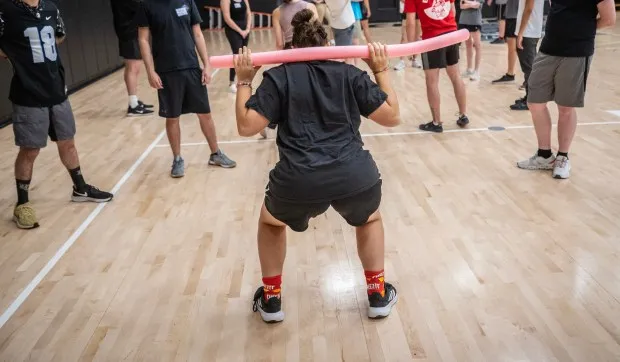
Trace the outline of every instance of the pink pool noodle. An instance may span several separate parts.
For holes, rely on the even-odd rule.
[[[367,45],[362,45],[358,46],[340,46],[326,47],[304,48],[276,51],[253,53],[252,58],[254,65],[258,66],[262,65],[304,61],[337,59],[354,58],[367,58],[369,54]],[[424,53],[459,43],[468,39],[470,35],[468,30],[464,29],[453,32],[429,39],[404,44],[388,45],[387,50],[389,57],[398,57],[407,56]],[[210,63],[213,68],[234,68],[233,55],[210,56]]]

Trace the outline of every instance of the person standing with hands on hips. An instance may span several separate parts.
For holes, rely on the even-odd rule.
[[[225,23],[225,34],[229,42],[233,54],[235,54],[243,47],[248,45],[250,32],[252,27],[252,15],[250,5],[248,0],[220,0],[220,6]],[[229,72],[229,88],[232,93],[236,93],[235,76],[235,71],[232,67]]]
[[[181,155],[181,132],[179,123],[181,114],[193,113],[197,114],[201,128],[211,151],[208,164],[228,168],[236,167],[236,163],[227,157],[218,147],[216,131],[212,117],[206,85],[211,81],[211,76],[207,49],[200,25],[202,21],[197,8],[193,0],[161,0],[157,1],[143,1],[137,16],[141,54],[146,66],[151,86],[158,90],[160,117],[166,118],[166,131],[173,155],[173,162],[171,170],[171,177],[176,178],[183,177],[185,173],[184,161]],[[198,60],[197,51],[203,63],[202,70]]]
[[[365,275],[369,307],[367,313],[369,318],[388,317],[398,298],[396,288],[384,280],[384,235],[382,219],[379,210],[381,199],[381,175],[370,153],[364,149],[359,129],[364,116],[385,127],[393,127],[401,123],[398,100],[389,80],[389,64],[385,45],[369,44],[370,59],[366,60],[375,77],[377,84],[363,71],[351,65],[334,61],[310,61],[284,64],[264,72],[261,84],[252,96],[252,82],[258,68],[253,66],[250,50],[244,48],[235,59],[235,66],[240,80],[236,103],[237,128],[241,136],[252,137],[269,123],[278,124],[277,146],[279,151],[279,161],[271,172],[259,218],[258,235],[258,248],[263,282],[254,295],[253,308],[265,322],[283,322],[281,283],[286,251],[286,226],[297,232],[305,231],[311,218],[321,215],[331,206],[356,230],[358,252]],[[306,9],[296,14],[293,20],[294,32],[292,43],[293,48],[303,48],[328,46],[327,34],[310,10]]]

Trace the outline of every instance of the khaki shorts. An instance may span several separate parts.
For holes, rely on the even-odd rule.
[[[562,57],[552,56],[539,52],[534,62],[532,70],[528,82],[529,90],[528,103],[545,103],[553,101],[560,106],[579,108],[583,107],[585,98],[587,79],[590,67],[592,57]]]

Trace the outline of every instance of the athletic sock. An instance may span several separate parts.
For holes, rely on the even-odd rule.
[[[568,153],[560,152],[559,153],[558,151],[557,156],[563,156],[567,158],[568,158]]]
[[[281,288],[282,278],[281,274],[276,276],[268,277],[262,277],[263,285],[263,297],[266,302],[271,298],[275,297],[280,298],[281,296]]]
[[[69,170],[70,175],[75,186],[76,191],[82,193],[86,191],[86,187],[87,185],[83,177],[80,167],[78,166],[77,168]]]
[[[551,150],[549,149],[538,149],[537,155],[540,157],[547,159],[551,157],[552,157],[553,154]]]
[[[384,276],[384,270],[379,271],[366,271],[364,272],[366,280],[367,286],[367,293],[369,296],[375,293],[379,293],[382,297],[385,295]]]
[[[135,108],[139,105],[139,101],[138,96],[134,95],[130,95],[129,98],[129,107],[133,109],[134,108]]]
[[[178,156],[174,156],[174,161],[178,161],[177,162],[183,159],[182,158],[180,155],[176,155]]]
[[[24,204],[28,202],[29,202],[29,187],[31,180],[22,180],[16,179],[17,195],[18,197],[17,206]]]

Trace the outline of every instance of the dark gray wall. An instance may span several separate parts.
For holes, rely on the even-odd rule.
[[[122,66],[122,60],[119,56],[116,36],[114,32],[111,9],[109,0],[57,0],[67,29],[67,37],[65,41],[59,48],[61,59],[65,68],[66,80],[70,91],[77,89]],[[11,105],[8,99],[8,95],[12,71],[10,65],[7,61],[0,61],[0,125],[7,122],[11,112]]]

